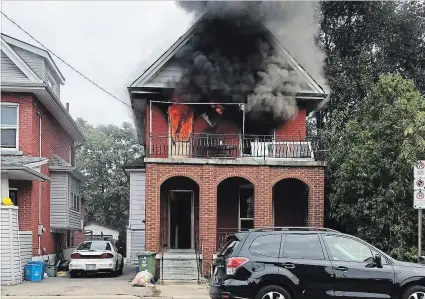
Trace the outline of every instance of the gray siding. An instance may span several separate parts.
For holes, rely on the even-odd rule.
[[[44,58],[36,54],[31,52],[15,46],[11,46],[14,51],[25,61],[28,65],[40,78],[41,79],[43,79],[44,75],[45,63]]]
[[[26,75],[17,67],[3,51],[1,51],[1,82],[23,83],[30,83],[30,81]]]
[[[64,172],[50,172],[50,197],[51,195],[50,204],[50,224],[52,228],[68,228],[68,215],[69,211],[68,202],[69,193],[68,184],[69,177],[68,173]]]
[[[145,219],[145,187],[146,177],[145,172],[138,171],[136,172],[130,172],[130,206],[129,229],[145,229],[145,223],[143,222]]]
[[[1,283],[2,285],[17,284],[22,281],[21,270],[21,261],[19,251],[18,211],[18,207],[11,207],[1,206],[0,231],[0,247]]]
[[[182,66],[180,66],[177,62],[172,60],[172,61],[168,62],[149,82],[143,85],[143,86],[150,87],[166,87],[171,85],[172,86],[178,81],[183,73],[184,70]]]
[[[70,204],[72,199],[71,193],[75,194],[80,197],[79,183],[73,177],[69,175],[68,178],[69,193],[68,194],[69,198],[68,203],[69,203],[68,214],[69,218],[68,219],[68,227],[71,228],[76,229],[80,229],[81,227],[81,215],[79,211],[76,211],[72,209]]]
[[[32,232],[30,231],[19,231],[20,247],[21,268],[21,274],[23,278],[24,272],[24,268],[27,262],[31,260],[32,260]]]
[[[60,96],[60,84],[52,69],[49,65],[46,64],[44,76],[43,74],[43,81],[47,82],[49,79],[49,77],[52,81],[53,87],[53,91],[59,98]]]
[[[128,234],[130,231],[131,237],[131,241],[130,258],[130,262],[133,264],[137,263],[138,259],[137,254],[143,251],[145,251],[145,230],[128,230]]]

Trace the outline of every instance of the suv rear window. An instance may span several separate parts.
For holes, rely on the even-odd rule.
[[[231,240],[222,248],[218,254],[218,256],[224,256],[226,257],[231,255],[237,247],[238,246],[240,242],[235,240]]]
[[[284,236],[283,248],[284,256],[288,258],[301,259],[319,260],[323,260],[324,258],[323,250],[318,235],[314,234],[289,234]]]
[[[256,237],[250,246],[248,250],[252,253],[259,255],[271,257],[278,257],[279,255],[280,246],[281,242],[281,235],[279,234],[270,234],[272,235],[267,235]]]

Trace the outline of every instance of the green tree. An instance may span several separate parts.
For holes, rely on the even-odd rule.
[[[82,130],[85,135],[87,140],[85,144],[77,149],[76,158],[77,166],[84,174],[89,181],[83,186],[83,193],[86,199],[85,206],[85,212],[86,218],[91,218],[101,223],[112,225],[122,230],[127,225],[129,204],[129,181],[122,167],[141,158],[143,154],[143,150],[138,143],[134,128],[128,123],[123,123],[121,127],[113,125],[100,125],[96,127],[92,126],[82,119],[77,119],[77,125]]]
[[[324,132],[327,143],[328,179],[332,182],[328,187],[328,197],[330,205],[330,216],[338,220],[348,232],[367,240],[400,259],[414,259],[416,253],[417,227],[417,213],[413,208],[413,163],[420,158],[424,158],[425,150],[425,102],[411,80],[403,79],[401,75],[382,75],[377,83],[368,91],[366,96],[358,105],[356,110],[335,111],[332,116],[334,124]],[[347,112],[352,116],[347,122]]]

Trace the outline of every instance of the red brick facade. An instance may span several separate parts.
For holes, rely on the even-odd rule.
[[[201,165],[175,164],[147,164],[146,169],[146,249],[156,251],[160,249],[160,189],[163,182],[172,177],[183,176],[191,179],[199,185],[199,233],[204,255],[204,272],[208,272],[212,257],[215,252],[217,243],[217,216],[217,193],[217,186],[224,180],[230,177],[241,177],[253,184],[255,193],[254,222],[254,227],[273,226],[272,216],[273,212],[273,187],[283,179],[292,178],[300,180],[308,186],[308,225],[322,227],[324,220],[324,167],[295,167],[259,166]]]
[[[39,113],[41,116],[41,156],[49,159],[55,154],[70,163],[70,148],[73,144],[73,140],[34,95],[21,93],[2,93],[1,98],[2,102],[16,103],[19,104],[19,149],[25,155],[38,157],[40,155],[39,148]],[[38,255],[38,225],[39,221],[45,227],[46,231],[41,237],[40,246],[42,250],[42,255],[53,254],[56,252],[54,235],[50,231],[50,182],[22,181],[10,181],[10,188],[18,188],[18,198],[20,230],[31,230],[33,233],[33,255]],[[40,169],[43,174],[49,175],[48,164],[44,164]],[[39,203],[39,188],[41,188],[41,218],[38,217]]]
[[[282,140],[283,141],[296,141],[305,140],[306,134],[306,109],[299,109],[298,114],[292,119],[286,122],[279,127],[275,129],[275,134],[278,141]]]

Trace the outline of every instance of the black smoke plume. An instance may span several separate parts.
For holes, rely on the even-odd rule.
[[[284,122],[297,114],[297,105],[295,99],[295,92],[305,89],[301,79],[293,69],[276,51],[269,38],[270,33],[265,25],[277,28],[281,25],[293,29],[291,24],[286,20],[294,20],[290,13],[293,9],[291,5],[284,2],[263,2],[209,1],[205,2],[189,1],[177,2],[183,8],[188,11],[203,14],[203,20],[198,27],[193,38],[177,54],[175,58],[186,70],[176,85],[174,95],[184,102],[223,102],[246,103],[247,116],[254,120],[271,119],[276,122]],[[293,36],[314,35],[309,28],[307,32],[298,32],[308,26],[302,26]],[[313,44],[305,44],[301,47],[313,47],[312,51],[318,51],[312,38]],[[315,5],[309,4],[299,4],[305,7],[310,7],[309,13]],[[289,34],[285,33],[280,36],[286,36],[286,42],[290,42]]]

